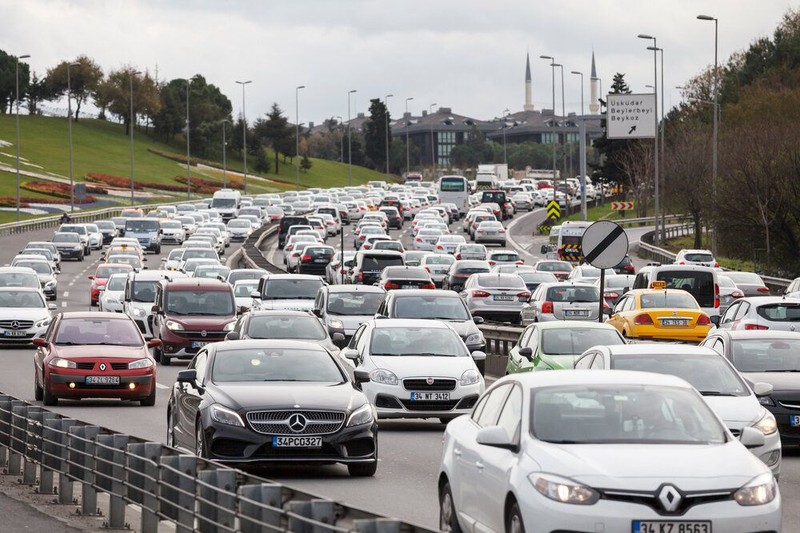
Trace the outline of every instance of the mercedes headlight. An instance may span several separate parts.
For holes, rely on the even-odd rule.
[[[582,505],[591,505],[597,502],[599,498],[599,494],[591,488],[566,478],[550,474],[532,473],[528,478],[538,492],[550,499],[562,503]]]
[[[353,412],[348,419],[346,426],[348,427],[371,423],[374,420],[372,404],[367,403]]]
[[[777,494],[777,485],[772,473],[766,473],[758,476],[749,482],[734,493],[734,498],[739,505],[747,506],[763,505],[772,502],[775,498]]]
[[[183,325],[180,323],[172,320],[168,320],[165,325],[169,330],[176,331],[181,331],[185,329]]]
[[[232,321],[234,322],[230,322],[224,326],[223,330],[226,331],[233,331],[234,328],[236,324],[236,321]]]
[[[132,362],[128,364],[128,369],[141,369],[148,368],[153,366],[153,361],[148,358],[143,358]]]
[[[244,427],[244,424],[239,414],[232,410],[217,404],[213,404],[210,408],[210,417],[216,422],[227,425]]]
[[[36,322],[35,321],[34,327],[38,329],[40,328],[44,328],[48,327],[52,319],[51,317],[47,317],[45,318],[40,320]]]
[[[57,285],[57,281],[54,279],[49,281],[48,281],[45,283],[45,287],[54,287]]]
[[[57,357],[55,357],[49,362],[49,366],[53,367],[62,368],[76,368],[77,366],[75,362],[73,361]]]
[[[483,342],[483,337],[482,333],[478,332],[470,335],[464,340],[465,344],[479,344]]]
[[[134,316],[142,318],[146,316],[146,313],[144,309],[137,307],[133,307],[132,309],[132,313]]]
[[[329,322],[329,327],[333,329],[344,329],[344,327],[342,321],[337,319],[334,319]]]
[[[473,369],[469,369],[464,372],[461,377],[459,382],[461,386],[466,386],[475,384],[480,382],[480,374],[477,370]]]
[[[774,434],[778,429],[776,420],[773,414],[765,409],[764,414],[760,420],[752,426],[762,432],[765,436],[768,435]]]
[[[398,379],[396,375],[389,370],[381,369],[376,369],[370,373],[370,380],[373,382],[386,385],[398,385]]]

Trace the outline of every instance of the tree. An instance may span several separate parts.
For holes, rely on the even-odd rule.
[[[28,104],[28,110],[31,115],[37,115],[41,114],[39,107],[39,102],[51,99],[50,98],[50,93],[47,87],[46,79],[40,79],[34,71],[32,74],[30,83],[27,90],[26,97]]]
[[[17,60],[16,56],[12,56],[1,50],[0,51],[0,113],[4,114],[12,111],[14,107],[16,95],[16,74]],[[19,88],[20,100],[23,100],[28,88],[30,76],[29,65],[23,61],[19,61]]]
[[[160,111],[161,104],[155,82],[148,73],[142,74],[137,72],[131,65],[110,73],[108,77],[98,88],[96,95],[96,102],[103,112],[106,109],[122,119],[127,133],[132,122],[130,111],[131,103],[131,91],[133,98],[133,117],[143,117],[151,119]]]
[[[370,118],[366,123],[364,129],[365,148],[367,158],[371,161],[375,170],[382,170],[386,168],[386,159],[387,145],[386,141],[387,131],[387,123],[391,121],[386,105],[379,98],[369,100],[371,104],[369,109],[370,113]],[[389,127],[389,138],[391,138],[391,130]]]
[[[312,162],[307,155],[303,155],[300,163],[300,167],[304,172],[308,172],[312,167]]]
[[[647,217],[648,200],[652,197],[653,187],[654,162],[653,157],[653,144],[648,142],[639,142],[633,141],[627,143],[624,149],[616,154],[617,163],[622,173],[623,181],[628,184],[627,190],[633,194],[638,217]]]
[[[73,61],[64,61],[47,70],[46,81],[49,97],[54,98],[66,95],[68,91],[68,64],[75,64],[69,67],[69,86],[71,90],[72,97],[75,101],[75,120],[78,120],[81,107],[90,97],[94,97],[98,87],[103,79],[103,71],[97,63],[86,55],[81,55]]]
[[[266,114],[266,119],[260,118],[256,121],[253,128],[255,137],[263,144],[271,147],[274,153],[275,173],[279,173],[279,153],[288,154],[293,153],[294,147],[289,145],[294,143],[294,136],[288,123],[288,119],[284,117],[282,111],[277,103],[273,103],[270,112]]]

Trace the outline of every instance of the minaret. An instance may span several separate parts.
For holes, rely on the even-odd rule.
[[[599,91],[599,86],[600,80],[597,76],[595,61],[594,51],[592,51],[591,72],[590,82],[591,86],[590,91],[591,92],[589,110],[591,114],[598,114],[600,111],[600,105],[598,99],[600,98]]]
[[[532,103],[532,85],[530,65],[529,56],[529,52],[526,55],[526,63],[525,86],[525,98],[524,111],[529,112],[534,111],[534,107]]]

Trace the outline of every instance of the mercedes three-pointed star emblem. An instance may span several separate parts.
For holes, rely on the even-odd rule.
[[[288,420],[288,425],[291,430],[295,433],[299,433],[303,431],[306,427],[307,423],[307,419],[300,413],[296,413],[292,414]]]

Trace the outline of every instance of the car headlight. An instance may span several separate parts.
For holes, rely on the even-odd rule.
[[[346,426],[348,427],[371,423],[374,420],[372,404],[367,403],[353,412],[348,419]]]
[[[169,329],[173,331],[181,331],[185,329],[183,325],[180,323],[172,320],[168,320],[165,325]]]
[[[57,281],[54,279],[49,281],[48,281],[45,283],[45,287],[54,287],[57,285]]]
[[[734,498],[739,505],[746,506],[763,505],[772,502],[775,498],[777,494],[777,485],[772,473],[766,473],[756,477],[734,493]]]
[[[143,358],[132,362],[128,364],[128,369],[139,369],[148,368],[153,366],[153,361],[148,358]]]
[[[217,404],[215,404],[210,406],[210,417],[216,422],[227,425],[244,427],[244,424],[239,414],[232,410]]]
[[[370,373],[370,380],[377,383],[387,385],[398,385],[398,379],[396,375],[389,370],[381,369],[376,369]]]
[[[53,367],[62,368],[76,368],[77,364],[73,361],[57,357],[55,357],[49,362],[49,366]]]
[[[562,503],[582,505],[591,505],[597,502],[599,498],[599,494],[591,488],[566,478],[550,474],[532,473],[528,478],[538,492],[550,499]]]
[[[774,416],[771,412],[765,410],[764,414],[760,420],[753,425],[753,426],[765,435],[770,435],[775,433],[778,429],[776,420]]]
[[[461,377],[459,383],[463,386],[472,385],[480,382],[480,374],[477,370],[473,369],[469,369],[464,372]]]
[[[35,322],[34,327],[37,328],[44,328],[48,327],[52,319],[51,317],[48,317]]]
[[[333,329],[344,329],[344,327],[342,321],[337,319],[334,319],[329,322],[329,327]]]
[[[76,251],[83,249],[82,248],[82,246],[80,244],[76,244],[71,248]]]
[[[132,314],[137,317],[141,318],[146,316],[146,313],[144,309],[136,307],[132,307]]]
[[[775,406],[775,404],[771,397],[767,396],[762,396],[757,399],[759,399],[759,403],[764,406]]]
[[[233,331],[234,328],[236,323],[235,321],[231,322],[230,322],[224,326],[223,330],[226,331]]]
[[[479,332],[470,335],[464,340],[465,344],[478,344],[483,342],[483,338],[482,334]]]

